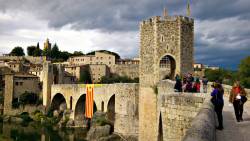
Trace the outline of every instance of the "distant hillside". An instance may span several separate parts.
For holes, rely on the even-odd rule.
[[[115,56],[116,59],[120,59],[119,53],[118,55],[117,53],[106,50],[96,50],[98,51],[93,51],[86,54],[87,55],[95,55],[95,52],[98,52],[107,53]]]

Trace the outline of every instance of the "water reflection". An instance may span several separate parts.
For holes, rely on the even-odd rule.
[[[45,127],[34,123],[30,123],[28,126],[12,124],[6,124],[0,123],[0,141],[86,141],[85,137],[86,139],[87,130],[82,128],[68,129],[59,129],[55,127]]]

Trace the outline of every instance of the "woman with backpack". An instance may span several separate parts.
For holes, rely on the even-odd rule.
[[[234,84],[234,85],[230,93],[229,100],[230,103],[233,103],[235,114],[237,121],[238,122],[244,121],[243,120],[242,116],[243,114],[243,106],[246,101],[247,101],[246,94],[246,93],[243,87],[241,87],[239,82],[237,80]]]
[[[211,94],[212,97],[211,102],[213,103],[215,112],[216,112],[218,120],[219,125],[220,126],[216,127],[216,129],[221,130],[223,130],[223,117],[222,112],[224,104],[224,98],[223,100],[224,90],[221,84],[217,83],[214,82],[212,86],[213,88],[213,90]]]

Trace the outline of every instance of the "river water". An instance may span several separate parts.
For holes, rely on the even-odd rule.
[[[13,124],[6,124],[0,123],[0,141],[86,141],[85,138],[86,138],[87,130],[82,128],[66,129],[59,129],[55,127],[53,127],[47,126],[47,127],[39,125],[34,123],[30,123],[28,126]]]

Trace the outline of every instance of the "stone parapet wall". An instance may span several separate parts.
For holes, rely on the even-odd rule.
[[[162,129],[162,131],[158,130],[158,136],[163,136],[163,141],[170,141],[168,140],[175,141],[180,141],[185,135],[187,130],[191,127],[191,123],[198,113],[202,107],[205,98],[202,96],[200,97],[194,96],[191,94],[186,94],[184,93],[180,95],[179,93],[171,93],[173,94],[159,95],[158,96],[158,113],[159,117],[158,120],[162,119],[162,121],[158,121],[158,125],[163,127],[161,128],[159,127],[158,129]],[[159,124],[162,123],[162,125]]]
[[[204,103],[202,107],[197,115],[194,119],[192,123],[191,122],[191,127],[187,131],[183,141],[215,141],[216,134],[215,127],[216,122],[215,115],[212,103],[211,103],[209,98],[206,98]]]
[[[128,76],[130,78],[138,78],[139,76],[139,64],[115,64],[117,65],[112,65],[110,68],[111,73],[116,74],[122,76]]]

